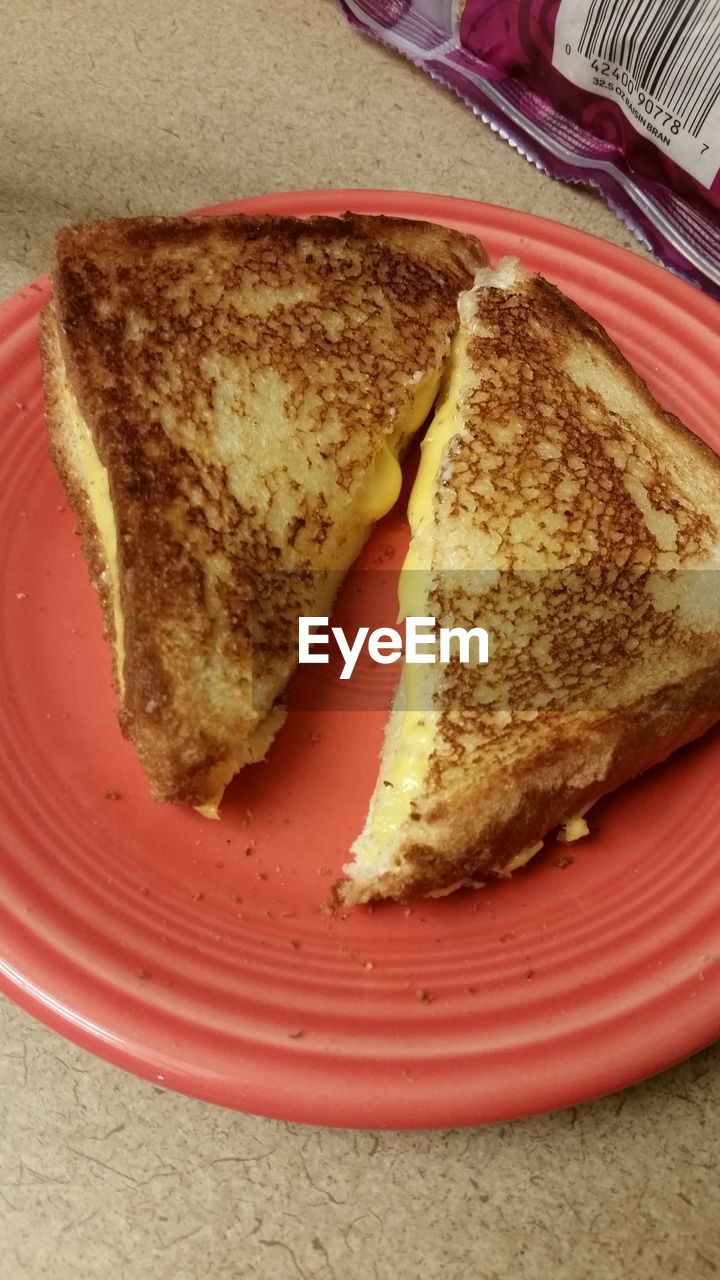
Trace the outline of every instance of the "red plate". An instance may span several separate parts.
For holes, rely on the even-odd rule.
[[[325,1125],[424,1127],[497,1120],[570,1104],[629,1084],[693,1052],[720,1034],[719,956],[720,924],[720,734],[714,733],[596,808],[591,838],[572,847],[573,864],[558,868],[560,849],[551,847],[525,871],[484,891],[332,919],[318,910],[363,820],[374,781],[384,717],[371,712],[297,712],[275,742],[268,763],[247,770],[231,787],[220,824],[151,802],[135,757],[116,726],[108,653],[64,494],[47,457],[37,341],[37,313],[49,294],[43,278],[0,307],[0,536],[3,589],[0,606],[0,920],[2,989],[57,1031],[109,1060],[169,1087],[242,1110]],[[223,206],[210,212],[337,213],[349,209],[432,219],[479,234],[493,257],[511,252],[552,279],[604,323],[663,403],[719,448],[718,306],[669,274],[591,236],[524,214],[466,201],[391,192],[347,191],[276,195]],[[367,559],[392,542],[399,553],[406,534],[402,518],[392,515],[376,534]]]

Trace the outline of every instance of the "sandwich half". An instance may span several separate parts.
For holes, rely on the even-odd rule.
[[[401,578],[401,613],[434,618],[439,626],[486,629],[489,651],[484,665],[477,656],[404,668],[388,726],[378,781],[366,825],[337,894],[346,904],[418,894],[435,895],[513,871],[540,850],[549,832],[571,840],[588,831],[583,815],[598,798],[663,759],[720,719],[720,459],[657,403],[600,326],[548,283],[509,260],[478,273],[474,288],[459,299],[460,323],[439,409],[424,440],[420,468],[410,502],[411,543]]]
[[[69,228],[58,234],[52,271],[53,299],[42,317],[42,350],[51,454],[77,515],[92,579],[99,591],[107,636],[112,642],[122,730],[134,743],[155,799],[190,804],[214,815],[228,781],[244,764],[262,758],[283,718],[281,696],[297,658],[297,616],[327,613],[342,576],[358,553],[374,522],[392,506],[400,489],[399,458],[434,403],[456,322],[456,297],[487,258],[476,239],[429,224],[353,215],[311,219],[230,217],[117,220]]]

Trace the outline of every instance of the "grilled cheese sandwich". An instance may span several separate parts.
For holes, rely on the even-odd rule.
[[[395,742],[381,790],[376,793],[369,819],[369,827],[363,847],[363,860],[376,865],[407,819],[408,812],[422,790],[432,752],[434,728],[432,710],[421,708],[421,685],[428,680],[423,666],[404,665],[401,676],[402,692],[396,703]],[[421,444],[421,458],[408,505],[411,540],[401,573],[398,589],[399,622],[410,615],[425,616],[425,575],[432,568],[430,543],[433,523],[433,494],[441,460],[452,438],[456,425],[463,377],[460,344],[456,335],[452,341],[439,401]]]
[[[244,764],[262,758],[283,718],[282,692],[295,664],[296,616],[328,612],[342,576],[357,555],[375,522],[398,498],[403,453],[435,399],[455,322],[455,298],[487,258],[476,239],[428,224],[350,215],[342,219],[204,218],[121,220],[68,229],[58,236],[52,277],[54,297],[43,318],[43,360],[51,451],[76,511],[114,654],[122,728],[135,744],[156,799],[186,803],[214,816],[228,781]]]
[[[479,273],[474,288],[459,298],[459,326],[440,404],[423,444],[422,459],[409,505],[411,540],[399,587],[400,613],[433,616],[439,625],[484,625],[490,634],[490,664],[404,667],[387,730],[377,785],[364,831],[353,846],[355,858],[336,890],[344,903],[442,893],[516,870],[539,852],[552,830],[569,842],[587,835],[586,811],[601,795],[659,761],[720,719],[720,615],[717,570],[720,566],[720,460],[660,407],[598,324],[546,282],[509,261]]]
[[[215,818],[225,789],[239,768],[264,756],[284,717],[282,692],[294,666],[297,617],[329,613],[337,587],[374,525],[398,500],[405,449],[433,410],[408,508],[411,540],[399,583],[400,617],[432,615],[440,626],[483,623],[492,638],[489,666],[404,666],[389,723],[375,796],[338,895],[346,904],[418,893],[436,896],[517,870],[538,853],[550,832],[569,842],[587,835],[586,812],[601,795],[658,761],[720,719],[720,636],[716,592],[703,573],[720,568],[720,465],[714,455],[658,406],[599,326],[545,282],[508,261],[492,271],[475,239],[425,224],[349,216],[343,219],[137,219],[68,229],[57,239],[53,301],[42,317],[42,348],[51,452],[74,506],[113,652],[122,728],[134,743],[156,799],[186,803]]]
[[[103,572],[111,602],[112,629],[114,640],[115,666],[118,689],[121,697],[124,689],[124,627],[118,578],[117,533],[109,486],[107,471],[99,459],[92,435],[80,412],[71,388],[65,383],[62,389],[63,405],[62,410],[67,426],[68,449],[76,456],[76,472],[81,484],[99,540],[101,557],[105,566]]]

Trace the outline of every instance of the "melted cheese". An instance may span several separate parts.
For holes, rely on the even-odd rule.
[[[124,625],[119,592],[116,524],[111,500],[107,471],[99,457],[89,428],[80,412],[76,399],[67,384],[64,388],[66,422],[70,425],[70,437],[77,477],[81,482],[88,501],[101,547],[107,585],[111,601],[115,638],[116,671],[120,695],[124,692]]]
[[[566,820],[558,833],[557,838],[561,843],[571,843],[583,838],[589,834],[589,826],[585,819],[584,815],[590,807],[589,804],[579,812]]]
[[[117,534],[115,518],[111,500],[107,471],[100,460],[89,427],[81,415],[74,394],[66,386],[65,391],[67,416],[72,425],[72,444],[77,472],[90,506],[97,534],[101,544],[108,586],[112,600],[117,676],[120,695],[124,693],[124,621],[121,607],[118,577]],[[236,770],[234,763],[231,767],[219,765],[217,783],[218,799],[198,807],[197,811],[206,818],[219,819],[218,806],[224,790]]]
[[[371,467],[358,499],[357,509],[358,515],[363,522],[372,523],[382,518],[394,505],[400,493],[402,482],[402,473],[398,459],[390,444],[384,444]]]
[[[356,849],[364,863],[376,863],[408,818],[411,807],[423,788],[433,748],[436,714],[431,708],[427,666],[404,665],[402,677],[404,687],[399,702],[409,709],[395,712],[395,739],[392,751],[388,747],[387,762],[373,805],[367,830]],[[453,436],[462,424],[459,415],[459,398],[464,375],[457,356],[457,338],[452,345],[443,384],[442,398],[422,443],[420,464],[408,505],[411,540],[401,573],[399,587],[399,621],[408,615],[423,615],[426,611],[427,573],[432,567],[435,492],[444,454]]]
[[[116,523],[112,505],[107,471],[99,458],[91,432],[81,413],[72,389],[66,383],[63,389],[66,419],[70,426],[70,437],[76,474],[86,494],[101,547],[113,613],[117,677],[121,697],[124,691],[124,623],[119,592]],[[398,456],[428,416],[438,391],[441,374],[434,372],[418,379],[409,406],[398,418],[394,428],[376,458],[357,501],[357,510],[361,522],[371,524],[384,516],[396,502],[402,486],[402,475]],[[221,763],[217,770],[217,799],[195,808],[205,818],[217,819],[219,802],[226,786],[237,770],[237,761]]]
[[[410,439],[420,428],[430,412],[440,386],[441,376],[440,372],[433,372],[418,379],[411,402],[403,412],[397,417],[393,431],[388,435],[365,480],[357,500],[357,513],[362,522],[372,523],[380,519],[393,507],[399,496],[402,484],[402,472],[398,458]]]
[[[390,856],[394,839],[408,821],[412,804],[423,791],[433,750],[436,713],[430,709],[431,697],[430,684],[432,667],[405,665],[402,674],[403,686],[397,705],[408,709],[395,712],[385,753],[386,762],[365,833],[353,848],[364,865],[373,865]],[[433,568],[435,511],[435,496],[452,439],[462,428],[461,393],[465,375],[457,337],[453,343],[443,383],[442,397],[422,444],[421,461],[408,506],[411,540],[400,578],[399,591],[399,621],[409,615],[424,615],[427,611],[428,572]],[[521,850],[494,873],[507,875],[525,864],[543,848],[543,840]],[[571,842],[587,834],[588,828],[581,813],[568,819],[558,837]]]

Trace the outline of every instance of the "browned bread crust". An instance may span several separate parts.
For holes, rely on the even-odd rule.
[[[702,735],[720,719],[720,675],[716,667],[698,672],[680,686],[666,686],[662,691],[586,725],[557,725],[557,739],[546,733],[534,749],[531,735],[513,763],[485,760],[479,755],[467,763],[476,773],[464,786],[417,807],[416,829],[424,834],[415,840],[408,831],[398,862],[370,882],[340,881],[334,891],[345,907],[384,898],[402,900],[415,896],[434,895],[510,873],[509,866],[520,851],[528,849],[608,793],[667,758],[679,748]]]
[[[543,279],[525,275],[516,267],[480,272],[476,289],[461,301],[461,389],[453,434],[437,468],[431,528],[419,534],[430,554],[426,611],[445,625],[486,625],[491,639],[490,664],[481,669],[455,664],[441,669],[427,712],[437,731],[419,790],[398,833],[376,865],[363,865],[363,836],[358,843],[359,861],[337,891],[345,903],[434,892],[512,870],[520,852],[535,849],[545,836],[605,794],[663,759],[720,720],[720,458],[659,405],[599,325]],[[393,753],[392,720],[376,796],[379,805]],[[481,570],[495,571],[493,583],[480,585]]]
[[[52,272],[54,301],[43,322],[43,352],[52,455],[77,513],[93,579],[100,590],[107,634],[113,639],[113,622],[102,550],[74,459],[62,387],[70,387],[109,479],[118,544],[118,581],[124,624],[122,728],[134,742],[156,798],[199,805],[212,802],[237,767],[263,754],[282,714],[276,704],[294,664],[296,616],[326,604],[369,530],[357,512],[358,497],[385,440],[415,395],[419,375],[441,368],[456,321],[456,296],[486,259],[477,240],[427,224],[350,215],[343,219],[193,218],[120,220],[68,228],[58,235]]]

